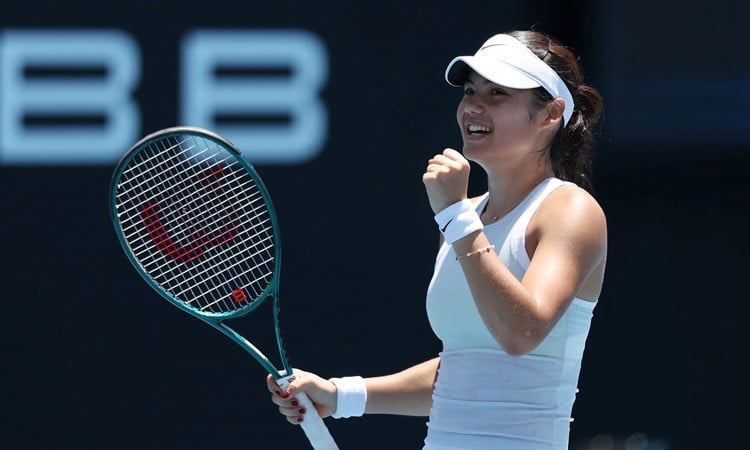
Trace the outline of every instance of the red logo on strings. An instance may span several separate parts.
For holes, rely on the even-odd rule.
[[[220,246],[232,240],[237,236],[238,223],[238,216],[232,207],[230,200],[223,190],[221,179],[225,170],[219,165],[199,180],[207,190],[212,208],[224,211],[219,219],[211,220],[217,223],[203,223],[196,217],[188,212],[185,218],[181,218],[180,205],[170,205],[174,211],[172,220],[179,222],[178,227],[182,228],[189,239],[188,243],[182,243],[171,236],[160,216],[160,203],[157,199],[139,206],[139,211],[151,240],[158,249],[166,256],[175,261],[186,264],[200,257],[210,248]]]
[[[234,301],[238,303],[240,303],[246,300],[247,296],[243,289],[239,288],[232,291],[231,295]]]

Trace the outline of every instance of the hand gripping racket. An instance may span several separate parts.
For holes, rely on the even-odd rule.
[[[233,340],[253,356],[277,381],[284,390],[294,378],[280,336],[278,296],[281,251],[278,226],[270,196],[256,171],[229,141],[209,131],[192,127],[177,127],[162,130],[147,136],[134,145],[123,157],[117,166],[112,181],[110,203],[116,234],[131,262],[151,287],[174,305],[211,325]],[[269,297],[273,297],[273,313],[277,344],[283,370],[278,370],[260,350],[224,322],[252,312]],[[306,395],[301,392],[295,397],[307,411],[302,427],[314,449],[338,449],[315,407]]]

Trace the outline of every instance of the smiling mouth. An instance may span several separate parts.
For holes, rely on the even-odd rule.
[[[466,127],[467,133],[470,135],[481,135],[488,134],[492,132],[492,130],[490,127],[482,125],[471,124]]]

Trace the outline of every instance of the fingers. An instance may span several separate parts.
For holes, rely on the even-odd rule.
[[[448,148],[446,148],[443,152],[435,155],[430,159],[428,161],[428,165],[449,166],[457,168],[461,168],[468,164],[468,161],[460,153],[455,150]]]
[[[442,153],[437,154],[430,159],[428,163],[435,162],[454,164],[462,167],[468,164],[468,162],[461,153],[455,150],[450,148],[445,148]]]
[[[280,412],[290,423],[298,424],[304,420],[304,416],[307,412],[306,407],[298,400],[297,396],[304,393],[311,401],[304,403],[309,407],[314,408],[320,416],[324,418],[330,416],[335,411],[337,399],[336,386],[330,381],[322,378],[315,374],[296,369],[294,369],[294,379],[287,385],[286,389],[282,389],[272,376],[267,377],[267,386],[272,395],[272,402],[278,406]]]
[[[286,419],[289,422],[296,425],[303,422],[305,413],[307,412],[305,408],[301,406],[299,402],[293,394],[289,390],[283,391],[278,385],[271,375],[269,374],[266,379],[268,388],[272,395],[271,399],[273,403],[277,405],[279,411]],[[289,389],[292,389],[291,384]]]
[[[269,392],[273,393],[281,390],[280,388],[271,374],[268,374],[266,377],[267,387],[269,391]]]
[[[470,165],[468,161],[456,150],[446,148],[442,153],[435,155],[428,160],[427,167],[422,177],[422,181],[426,188],[429,202],[432,209],[436,213],[454,202],[467,197],[467,193]]]
[[[446,158],[452,160],[465,160],[465,159],[461,153],[451,148],[445,148],[442,152],[436,155],[435,154],[435,158]]]
[[[293,395],[284,392],[275,399],[272,396],[272,401],[278,405],[278,410],[286,419],[289,423],[296,424],[303,422],[306,410]],[[277,397],[277,394],[273,395]]]
[[[470,169],[469,162],[458,152],[452,149],[448,148],[441,153],[435,155],[428,160],[427,167],[423,179],[432,179],[443,174],[448,175],[456,173],[461,174]]]
[[[455,160],[459,160],[466,161],[466,160],[461,153],[451,148],[445,148],[442,154],[445,156]]]

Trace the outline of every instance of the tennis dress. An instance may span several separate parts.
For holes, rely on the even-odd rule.
[[[444,243],[436,258],[436,267],[427,292],[427,313],[432,328],[443,344],[437,381],[435,386],[424,450],[468,449],[537,450],[567,450],[572,407],[574,403],[584,347],[596,303],[576,298],[547,337],[536,349],[522,356],[511,356],[505,353],[486,328],[475,306],[462,270],[451,246]],[[555,189],[567,183],[555,178],[548,178],[542,182],[513,210],[498,221],[485,227],[484,232],[509,270],[520,280],[531,261],[525,249],[525,232],[531,218],[545,197]],[[486,206],[487,193],[476,206],[479,212]]]

